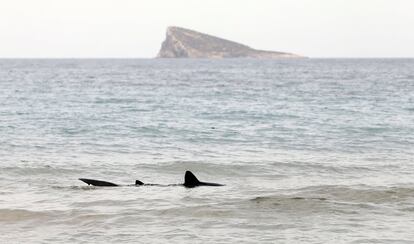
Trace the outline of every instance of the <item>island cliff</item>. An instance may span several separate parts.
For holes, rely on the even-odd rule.
[[[260,58],[267,59],[290,58],[303,58],[305,57],[290,53],[271,51],[257,50],[245,45],[206,34],[191,30],[179,27],[168,27],[167,30],[166,37],[157,56],[159,58]]]

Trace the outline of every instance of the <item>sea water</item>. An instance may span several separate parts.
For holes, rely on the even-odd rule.
[[[343,243],[414,243],[414,59],[322,59],[276,60],[235,59],[223,60],[159,59],[101,59],[21,60],[0,59],[0,243]],[[146,183],[172,184],[182,183],[185,170],[191,170],[200,180],[226,184],[222,187],[201,187],[188,189],[180,186],[90,187],[77,178],[90,178],[128,185],[137,179]]]

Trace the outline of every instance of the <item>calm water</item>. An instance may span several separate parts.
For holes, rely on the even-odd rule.
[[[88,60],[0,60],[0,243],[289,243],[414,243],[414,60],[370,59],[360,60],[310,59],[306,60]],[[203,187],[195,188],[150,186],[109,188],[90,187],[77,180],[81,177],[106,180],[122,184],[132,184],[136,179],[150,183],[182,183],[185,170],[192,170],[201,180],[227,184],[223,187]]]

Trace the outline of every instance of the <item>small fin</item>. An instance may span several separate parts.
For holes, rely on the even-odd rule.
[[[144,185],[144,183],[138,180],[136,180],[135,183],[135,185]]]
[[[89,185],[98,186],[105,186],[109,187],[118,186],[118,185],[113,183],[104,181],[90,179],[80,178],[78,179]]]

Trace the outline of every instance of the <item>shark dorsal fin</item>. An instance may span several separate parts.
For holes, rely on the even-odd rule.
[[[136,180],[135,183],[135,185],[144,185],[144,183],[138,180]]]
[[[194,187],[199,185],[200,183],[200,182],[196,177],[191,171],[187,171],[186,170],[184,179],[184,183],[183,185],[187,187]]]

